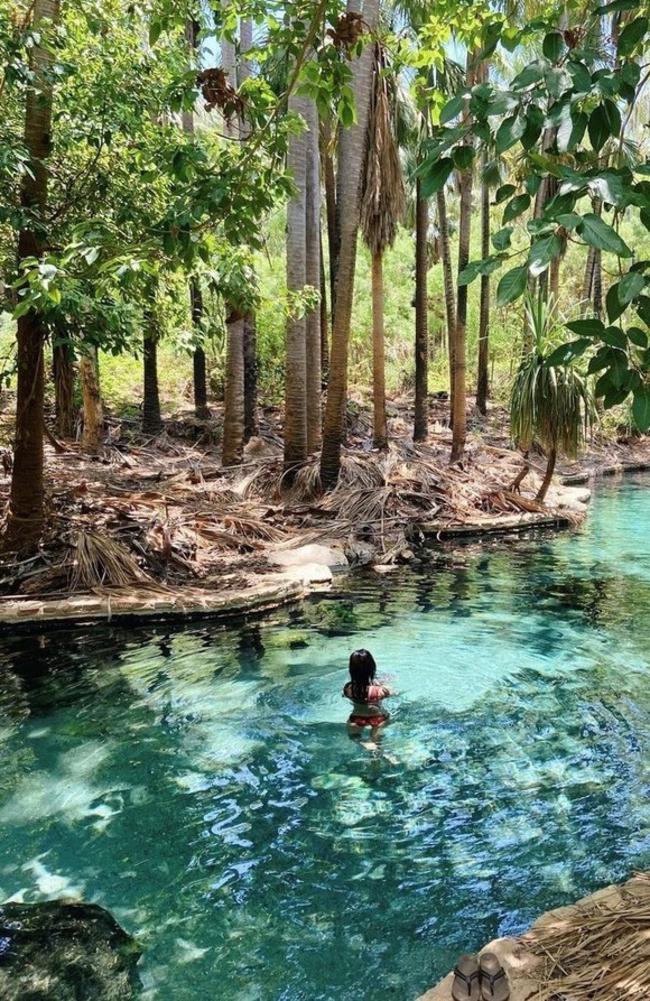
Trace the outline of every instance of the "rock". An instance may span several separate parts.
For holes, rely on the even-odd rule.
[[[570,510],[582,513],[585,509],[591,498],[591,490],[578,486],[563,485],[555,488],[553,492],[554,506],[560,509]]]
[[[269,552],[268,559],[273,565],[287,568],[305,566],[309,564],[314,565],[319,565],[331,568],[347,568],[349,564],[343,549],[339,546],[320,544],[310,544],[291,549],[277,549]]]
[[[375,564],[372,568],[374,572],[383,575],[388,574],[394,572],[399,568],[394,564]]]
[[[0,906],[0,997],[5,1001],[125,1001],[136,998],[140,987],[136,969],[140,954],[138,946],[107,911],[97,905],[63,899],[32,904],[8,903]]]
[[[284,575],[289,579],[293,581],[299,581],[305,584],[327,583],[331,582],[333,577],[331,569],[327,566],[323,564],[312,563],[300,564],[302,565],[291,566],[287,568]]]
[[[376,553],[375,547],[371,545],[355,539],[346,542],[344,549],[345,555],[348,561],[351,566],[365,566],[372,562]]]

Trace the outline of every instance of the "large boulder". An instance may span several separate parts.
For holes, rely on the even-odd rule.
[[[97,905],[67,900],[57,900],[33,904],[9,903],[0,906],[0,998],[7,1001],[129,1001],[137,996],[139,984],[136,968],[140,955],[139,947],[107,911]]]

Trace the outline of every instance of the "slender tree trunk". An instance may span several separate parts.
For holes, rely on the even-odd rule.
[[[449,361],[450,399],[450,423],[451,421],[451,401],[453,397],[453,379],[454,375],[453,356],[453,350],[456,322],[456,309],[451,256],[445,192],[443,187],[437,194],[438,227],[440,238],[440,250],[442,263],[447,332],[447,345]]]
[[[428,227],[428,202],[421,194],[421,183],[418,178],[416,190],[415,284],[415,394],[414,441],[425,441],[428,431],[428,270],[428,249],[427,245]]]
[[[16,425],[12,479],[4,544],[7,549],[28,549],[36,544],[41,535],[44,517],[43,444],[44,409],[44,370],[43,347],[46,331],[43,316],[33,309],[17,320],[17,372]],[[26,211],[27,226],[20,231],[18,243],[19,262],[29,257],[42,257],[47,239],[40,224],[34,225],[32,219],[43,220],[47,204],[47,163],[51,148],[52,86],[49,70],[52,58],[49,50],[36,44],[31,50],[30,64],[33,75],[33,86],[28,89],[26,98],[24,139],[30,158],[30,171],[24,171],[21,186],[21,205]],[[59,21],[59,0],[34,0],[32,21],[36,34],[44,29],[43,21],[49,21],[54,27]]]
[[[594,311],[597,317],[601,317],[603,309],[602,282],[602,251],[596,248],[594,258],[593,282],[592,289]]]
[[[153,328],[153,320],[150,316],[145,319],[147,325],[144,333],[143,346],[144,389],[143,404],[142,431],[146,434],[157,435],[162,429],[163,425],[161,417],[158,378],[157,353],[158,341],[157,333]]]
[[[487,412],[487,402],[489,391],[489,333],[490,311],[490,280],[488,275],[481,275],[478,365],[477,378],[477,408],[480,413],[485,416]],[[488,258],[490,251],[490,211],[489,188],[484,178],[481,184],[481,254],[483,259]],[[487,167],[488,157],[484,151],[482,162],[483,169]]]
[[[336,272],[339,252],[340,236],[338,227],[337,204],[337,187],[332,146],[333,142],[331,122],[329,118],[324,118],[321,123],[321,152],[323,165],[329,258],[330,294],[330,311],[333,319],[336,294]]]
[[[323,252],[322,227],[320,233],[320,244],[321,252],[320,256],[321,268],[320,284],[321,296],[320,308],[321,312],[321,322],[320,326],[321,340],[321,384],[323,388],[327,382],[329,362],[328,323],[327,298],[327,285],[325,271]]]
[[[583,312],[587,310],[589,304],[592,300],[594,277],[594,271],[596,248],[590,245],[588,252],[585,268],[584,278],[582,292],[582,300]]]
[[[73,438],[75,430],[74,385],[74,369],[72,351],[70,346],[65,340],[54,344],[53,351],[53,374],[55,393],[55,417],[57,434],[63,438]]]
[[[207,400],[207,386],[206,355],[203,347],[198,344],[193,353],[193,389],[195,412],[196,417],[201,420],[207,420],[210,416]],[[201,289],[197,278],[193,277],[190,281],[190,299],[193,328],[200,336],[203,313],[203,301]]]
[[[383,256],[381,252],[372,254],[372,318],[373,340],[373,391],[374,425],[373,444],[375,448],[383,450],[387,448],[387,434],[385,388],[385,366]]]
[[[243,456],[244,426],[244,318],[236,313],[229,315],[226,325],[227,335],[224,404],[224,421],[222,451],[222,462],[225,467],[240,464]]]
[[[321,461],[321,481],[325,488],[334,487],[339,475],[341,445],[344,437],[348,354],[360,210],[361,181],[367,140],[368,115],[372,81],[374,42],[366,45],[361,56],[352,61],[352,89],[355,97],[356,121],[354,125],[342,131],[339,144],[339,159],[337,204],[340,227],[340,248],[336,282],[336,300],[334,310],[328,391],[325,415]],[[372,32],[377,24],[380,0],[365,0],[362,13],[366,25]],[[348,0],[348,12],[360,13],[360,0]]]
[[[300,467],[305,463],[307,456],[307,387],[306,318],[294,309],[288,319],[286,331],[285,406],[284,439],[284,466],[286,483],[291,483]],[[302,293],[306,284],[306,200],[307,178],[307,141],[306,132],[291,136],[288,157],[288,168],[293,178],[295,191],[289,202],[287,213],[287,288],[290,296]],[[293,94],[289,100],[290,110],[307,117],[306,99]]]
[[[546,472],[542,483],[536,496],[536,500],[541,503],[545,500],[555,469],[557,457],[557,451],[555,447],[549,449]]]
[[[468,289],[466,285],[458,285],[457,293],[456,328],[454,342],[454,393],[452,403],[453,432],[451,456],[451,462],[459,461],[463,457],[466,439],[466,334]],[[471,168],[462,172],[460,178],[460,207],[459,230],[458,273],[464,270],[469,260],[470,246],[473,173]],[[468,86],[472,85],[471,54],[468,52],[466,74]],[[466,111],[465,119],[470,114]]]
[[[96,349],[90,348],[80,354],[78,363],[83,404],[83,429],[82,444],[86,452],[93,453],[99,451],[102,445],[104,422],[103,408],[98,373]]]
[[[316,290],[320,288],[321,274],[320,245],[320,170],[318,114],[314,100],[307,99],[305,103],[306,120],[309,130],[306,137],[306,173],[305,270],[306,284]],[[321,316],[320,305],[316,306],[306,314],[306,392],[307,447],[309,454],[319,449],[321,438]]]
[[[259,431],[257,411],[258,377],[257,342],[257,336],[255,314],[249,312],[244,321],[244,441],[248,442],[251,438],[258,435]]]

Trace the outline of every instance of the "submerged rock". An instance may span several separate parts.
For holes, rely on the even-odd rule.
[[[273,565],[285,568],[296,567],[304,567],[308,565],[317,565],[332,568],[348,568],[348,560],[342,548],[336,544],[309,544],[290,549],[275,549],[268,554],[268,561]]]
[[[35,904],[9,903],[0,906],[0,997],[5,1001],[106,1001],[129,1001],[137,996],[139,984],[136,968],[140,955],[139,947],[107,911],[97,905],[67,900],[55,900]]]

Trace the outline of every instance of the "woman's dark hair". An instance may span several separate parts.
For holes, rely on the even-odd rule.
[[[376,663],[371,653],[364,649],[358,649],[351,654],[349,662],[349,669],[351,681],[351,691],[354,701],[362,703],[367,700],[369,687],[376,675]]]

